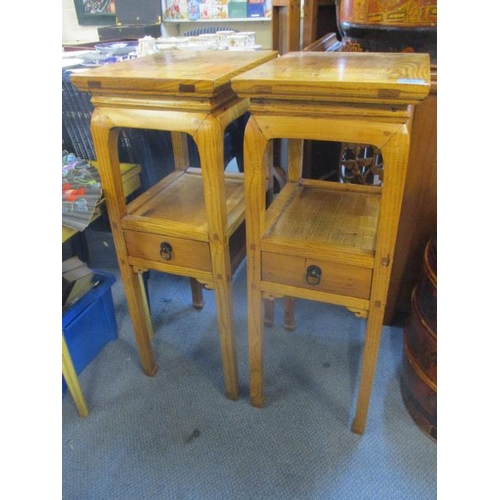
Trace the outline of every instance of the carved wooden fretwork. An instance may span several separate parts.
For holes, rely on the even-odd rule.
[[[383,163],[382,156],[378,148],[370,145],[346,143],[343,143],[340,158],[339,173],[341,182],[370,185],[382,186],[383,182]]]

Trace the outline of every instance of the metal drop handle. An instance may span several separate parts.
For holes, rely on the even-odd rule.
[[[173,250],[172,246],[168,243],[163,241],[160,245],[160,256],[162,259],[167,261],[172,259]]]
[[[309,285],[316,286],[320,284],[322,271],[320,267],[315,265],[311,265],[307,267],[306,274],[306,280]]]

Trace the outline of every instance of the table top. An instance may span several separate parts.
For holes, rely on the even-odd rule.
[[[305,52],[291,52],[250,70],[232,79],[231,86],[240,97],[298,100],[305,99],[335,101],[342,100],[362,102],[393,103],[406,104],[417,103],[428,95],[430,87],[430,60],[428,54],[406,53]]]
[[[227,86],[233,77],[262,63],[277,57],[278,51],[166,51],[119,63],[97,67],[72,75],[71,80],[78,89],[82,91],[105,93],[140,92],[150,94],[186,96],[190,94],[209,97],[217,93],[222,87]]]

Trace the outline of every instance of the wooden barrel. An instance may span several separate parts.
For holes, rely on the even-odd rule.
[[[401,389],[405,406],[417,425],[431,438],[437,442],[437,241],[434,237],[427,244],[424,254],[422,270],[419,280],[412,292],[410,317],[404,331],[404,350],[402,368],[402,380]]]

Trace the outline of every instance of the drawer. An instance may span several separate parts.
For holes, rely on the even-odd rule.
[[[142,259],[159,263],[207,271],[211,271],[211,263],[209,245],[207,242],[202,242],[175,237],[139,232],[140,231],[125,230],[124,235],[127,247],[127,252],[130,257]]]
[[[293,286],[364,299],[369,299],[372,279],[372,269],[326,261],[286,255],[276,254],[269,252],[262,252],[262,280],[274,283]],[[319,272],[311,272],[310,266],[315,266]]]

